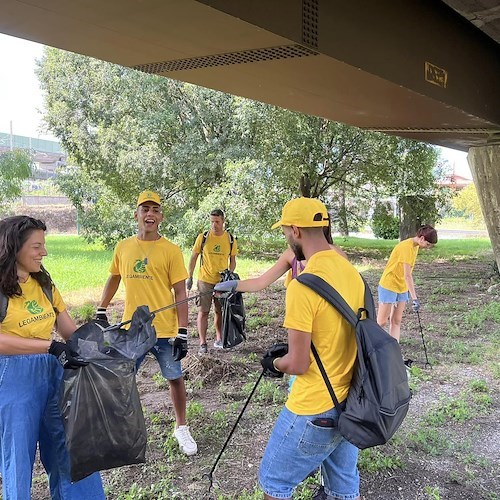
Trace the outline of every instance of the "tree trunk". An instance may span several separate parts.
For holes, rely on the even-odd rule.
[[[302,198],[303,197],[310,198],[311,196],[311,182],[309,176],[307,172],[304,172],[301,177],[299,186]]]
[[[339,222],[339,231],[343,237],[349,237],[349,229],[347,217],[347,211],[346,202],[345,191],[342,187],[340,190],[339,205],[338,224]]]
[[[495,146],[470,147],[467,158],[470,166],[474,182],[477,190],[482,212],[491,242],[495,259],[500,271],[500,145],[493,145]]]
[[[435,221],[428,220],[424,214],[433,213],[435,210],[436,202],[434,197],[428,196],[404,196],[398,200],[400,220],[400,240],[402,240],[415,236],[418,229],[422,224],[427,224],[434,225]]]

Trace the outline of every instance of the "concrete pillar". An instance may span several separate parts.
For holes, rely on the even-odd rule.
[[[479,199],[483,215],[492,245],[494,255],[500,271],[500,145],[490,145],[492,146],[470,147],[467,157]]]

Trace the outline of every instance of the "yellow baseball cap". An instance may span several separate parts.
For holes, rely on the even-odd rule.
[[[158,205],[161,205],[161,201],[159,196],[156,192],[150,191],[143,191],[139,196],[137,202],[137,207],[147,202],[152,202]]]
[[[300,197],[287,202],[282,209],[282,215],[280,220],[272,226],[272,229],[282,226],[313,227],[321,227],[328,226],[329,218],[326,208],[322,202],[314,198],[310,198]]]

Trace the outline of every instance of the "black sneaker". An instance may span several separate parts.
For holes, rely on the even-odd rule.
[[[324,486],[322,484],[315,493],[313,497],[312,496],[312,500],[327,500],[327,495],[324,490]]]

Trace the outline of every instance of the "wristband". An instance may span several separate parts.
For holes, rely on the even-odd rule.
[[[96,312],[99,313],[106,313],[107,309],[107,307],[97,307]]]
[[[275,364],[277,360],[281,359],[281,357],[276,357],[278,358],[274,358],[272,363],[273,367],[277,372],[282,373],[280,369],[275,365],[277,364]]]
[[[183,339],[187,339],[187,327],[178,327],[178,337],[182,338]]]

